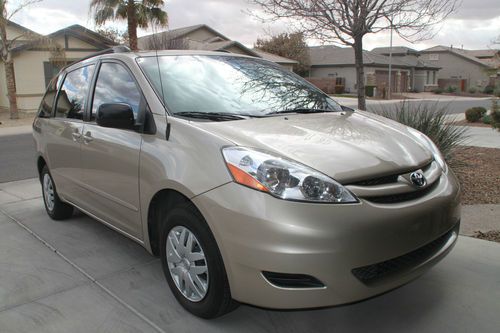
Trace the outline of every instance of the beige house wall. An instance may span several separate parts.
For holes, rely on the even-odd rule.
[[[291,72],[293,72],[293,64],[291,64],[277,63],[281,66],[287,70]]]
[[[97,50],[97,48],[83,41],[72,37],[68,37],[68,47],[71,48],[89,49],[93,49]]]
[[[310,71],[310,77],[328,77],[330,78],[341,77],[345,78],[345,88],[344,88],[347,93],[356,91],[355,87],[356,81],[356,72],[354,67],[313,67]],[[367,68],[364,69],[367,70]]]
[[[435,53],[428,53],[422,54],[421,58],[430,64],[435,65],[442,68],[438,72],[438,79],[448,79],[452,78],[461,79],[466,79],[468,87],[476,87],[483,88],[489,83],[489,75],[486,71],[486,67],[480,65],[454,54],[447,52],[437,52]]]

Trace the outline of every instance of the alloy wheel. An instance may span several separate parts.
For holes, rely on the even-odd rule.
[[[43,191],[45,202],[46,205],[49,211],[52,211],[54,209],[55,201],[55,194],[54,187],[52,181],[52,180],[49,174],[45,173],[43,179]]]
[[[183,296],[193,302],[199,302],[206,296],[209,284],[209,278],[207,262],[202,246],[194,234],[187,228],[183,226],[176,226],[170,230],[167,238],[166,247],[167,261],[170,274],[176,286]]]

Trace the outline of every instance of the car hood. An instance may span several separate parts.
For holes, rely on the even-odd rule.
[[[432,160],[432,153],[427,149],[408,131],[408,127],[382,117],[368,113],[356,111],[357,112],[334,112],[314,114],[293,114],[224,122],[196,122],[195,125],[224,138],[238,145],[262,149],[296,160],[344,183],[404,172],[419,168]]]

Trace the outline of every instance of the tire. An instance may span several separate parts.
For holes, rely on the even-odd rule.
[[[73,213],[73,207],[70,205],[61,201],[57,193],[54,181],[49,171],[47,166],[44,166],[40,175],[40,177],[42,188],[42,193],[44,201],[44,205],[47,213],[52,219],[57,220],[61,220],[66,219],[71,217]]]
[[[214,237],[204,219],[192,203],[186,202],[169,209],[162,207],[158,215],[161,223],[160,246],[160,256],[164,273],[170,288],[177,300],[187,311],[201,318],[210,319],[221,316],[235,309],[239,304],[232,300],[228,281],[223,261]],[[181,238],[186,229],[185,235],[193,234],[191,246],[195,251],[184,250],[189,247],[184,247],[177,245],[176,255],[172,255],[173,242],[169,245],[166,243],[177,237]],[[196,288],[189,287],[186,296],[181,290],[183,283],[181,279],[188,279],[199,282],[191,285]],[[200,274],[191,278],[187,277],[195,275],[192,270],[193,266],[201,267]],[[167,258],[167,245],[170,252],[170,267]],[[205,283],[206,289],[200,288],[200,281]],[[171,268],[180,274],[176,277],[171,271]],[[201,273],[205,264],[207,268],[206,273]],[[176,280],[181,286],[177,287]],[[186,243],[189,238],[185,236]],[[182,240],[178,244],[183,244]],[[185,264],[180,264],[183,260]]]

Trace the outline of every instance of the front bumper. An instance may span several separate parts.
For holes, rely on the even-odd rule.
[[[226,268],[233,298],[241,302],[269,308],[285,309],[322,307],[353,302],[379,294],[404,284],[419,276],[446,255],[454,245],[460,219],[459,188],[455,176],[451,173],[441,176],[436,186],[424,197],[400,203],[378,204],[363,200],[355,204],[319,204],[285,201],[234,183],[224,185],[194,198],[195,205],[199,208],[212,230],[219,246]],[[356,269],[370,267],[411,253],[441,238],[445,240],[441,245],[432,247],[425,258],[412,264],[406,260],[404,266],[368,282],[356,275]],[[264,278],[262,271],[309,275],[321,281],[325,287],[319,288],[284,288],[273,285]]]

